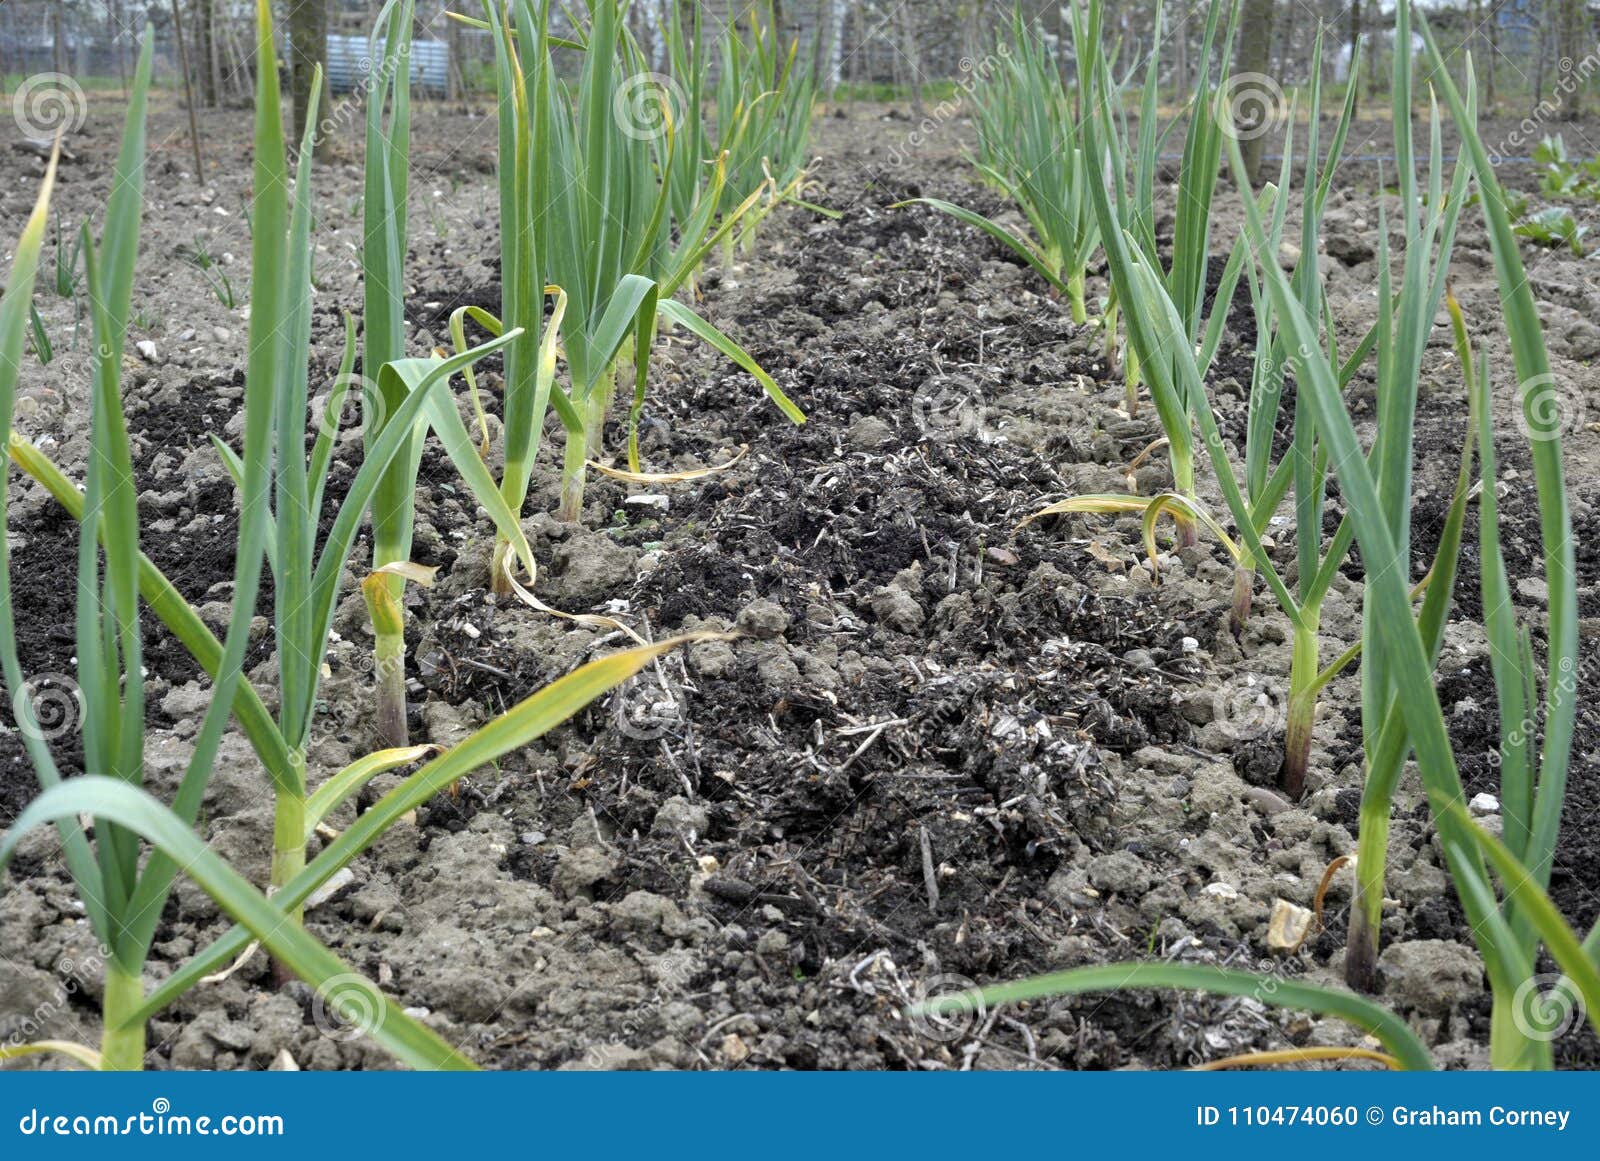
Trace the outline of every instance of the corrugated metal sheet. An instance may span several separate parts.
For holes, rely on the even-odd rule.
[[[333,93],[349,92],[360,86],[372,67],[369,43],[365,37],[329,35],[327,39],[326,77]],[[412,44],[409,61],[412,89],[444,92],[448,89],[449,47],[444,41],[418,40]]]

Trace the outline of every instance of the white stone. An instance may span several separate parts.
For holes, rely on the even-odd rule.
[[[338,870],[320,887],[315,890],[306,900],[306,910],[313,909],[332,897],[355,880],[355,874],[346,866]]]
[[[1276,898],[1273,905],[1266,942],[1269,949],[1280,951],[1296,951],[1303,944],[1311,928],[1313,913],[1308,909],[1280,898]]]

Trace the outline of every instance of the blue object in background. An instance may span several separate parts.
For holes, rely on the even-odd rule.
[[[329,35],[327,39],[325,73],[330,90],[334,93],[348,93],[360,87],[373,66],[369,41],[363,36]],[[436,40],[415,40],[410,49],[410,68],[412,89],[442,94],[448,90],[449,48],[445,42]]]

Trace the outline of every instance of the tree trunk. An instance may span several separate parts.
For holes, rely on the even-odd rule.
[[[1247,175],[1253,185],[1257,180],[1268,122],[1275,112],[1269,105],[1274,87],[1262,82],[1252,83],[1247,79],[1235,89],[1236,124]],[[1274,10],[1273,0],[1244,0],[1235,66],[1236,77],[1245,74],[1267,76],[1270,65]]]
[[[1363,4],[1362,0],[1353,0],[1350,9],[1349,34],[1349,59],[1346,72],[1346,85],[1354,83],[1357,87],[1352,108],[1353,118],[1360,98],[1358,78],[1356,73],[1362,48],[1362,24]]]
[[[1501,14],[1501,0],[1490,0],[1487,40],[1486,67],[1484,71],[1484,109],[1492,117],[1496,102],[1496,70],[1499,51],[1499,22]]]
[[[984,0],[969,0],[964,9],[963,34],[964,55],[975,70],[988,50],[982,36]],[[968,83],[971,79],[970,75],[962,79]]]
[[[1288,78],[1292,73],[1295,30],[1295,21],[1298,5],[1292,3],[1286,6],[1279,28],[1275,30],[1278,45],[1273,75],[1282,78]]]
[[[1579,70],[1579,63],[1587,54],[1586,36],[1587,14],[1587,0],[1562,0],[1560,10],[1558,54],[1561,59],[1559,84],[1561,88],[1558,119],[1565,121],[1581,120],[1585,83],[1585,78]]]
[[[58,0],[51,13],[54,32],[52,53],[54,71],[60,74],[66,74],[68,70],[65,59],[66,44],[64,24],[64,0]]]
[[[195,0],[192,22],[192,33],[195,50],[196,66],[200,80],[201,99],[209,107],[216,107],[219,102],[219,75],[214,34],[214,0]]]
[[[1546,0],[1546,6],[1541,15],[1538,26],[1539,30],[1537,55],[1534,82],[1533,106],[1536,112],[1544,102],[1544,88],[1546,76],[1546,65],[1551,37],[1548,5],[1561,0]]]
[[[1175,86],[1174,105],[1180,107],[1186,99],[1190,90],[1189,67],[1189,7],[1188,0],[1177,0],[1173,17],[1173,37],[1176,43]]]
[[[205,181],[203,159],[195,107],[195,98],[189,59],[186,47],[179,0],[172,0],[172,14],[174,25],[174,34],[183,81],[183,87],[195,169],[195,179],[203,185]]]
[[[463,46],[460,22],[446,18],[446,41],[449,58],[447,95],[450,100],[466,101],[466,92],[464,65],[462,59]],[[656,30],[655,50],[658,54],[662,48],[659,30]],[[660,68],[659,62],[656,67]]]
[[[826,96],[826,59],[831,52],[830,37],[832,22],[832,0],[817,0],[815,7],[815,30],[812,43],[812,54],[811,63],[813,83],[816,91]]]
[[[1058,74],[1064,79],[1066,75],[1065,45],[1067,37],[1067,18],[1061,4],[1049,4],[1040,15],[1040,21],[1045,33],[1051,38],[1053,54]]]
[[[909,4],[901,4],[899,10],[901,29],[901,55],[905,61],[914,118],[920,122],[926,115],[924,106],[920,56],[913,12]]]
[[[294,132],[294,138],[297,143],[304,134],[316,67],[326,63],[327,23],[327,0],[292,0],[289,13],[289,40]],[[317,142],[318,154],[324,153],[331,143],[319,136]]]
[[[852,50],[849,55],[850,83],[849,95],[852,106],[859,93],[865,62],[864,18],[860,5],[861,0],[849,0],[851,7],[849,23]]]

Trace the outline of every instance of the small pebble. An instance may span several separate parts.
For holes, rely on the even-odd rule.
[[[1279,951],[1295,951],[1302,945],[1310,929],[1313,913],[1308,909],[1277,897],[1274,901],[1266,942],[1269,949]]]

